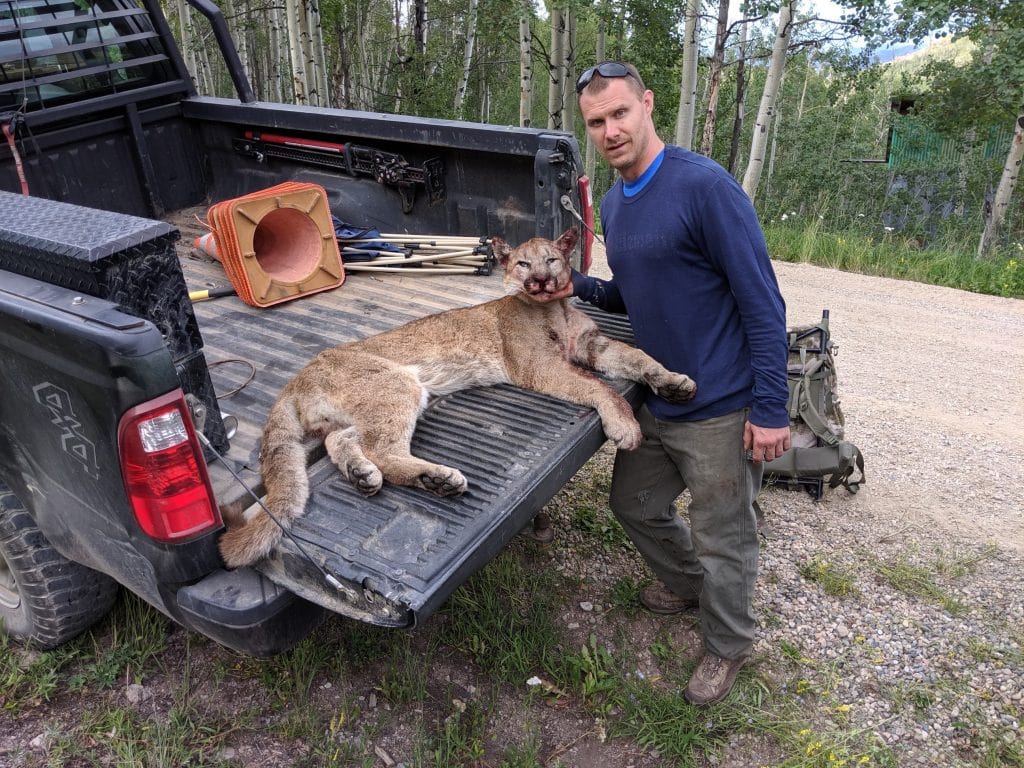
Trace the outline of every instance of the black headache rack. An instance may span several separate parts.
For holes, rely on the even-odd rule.
[[[24,120],[31,127],[63,121],[72,121],[107,110],[130,108],[146,100],[173,98],[194,94],[194,89],[156,0],[145,0],[141,7],[131,0],[84,3],[73,0],[0,0],[0,121]]]
[[[606,440],[595,410],[506,385],[461,391],[435,400],[419,421],[413,441],[414,455],[458,468],[467,478],[470,488],[459,498],[441,498],[425,491],[388,485],[369,499],[356,492],[327,457],[320,458],[310,469],[311,496],[304,516],[293,523],[291,531],[302,548],[286,537],[272,555],[254,567],[284,588],[342,615],[382,626],[410,627],[424,620],[444,602],[458,586],[497,555]],[[632,344],[632,332],[627,319],[582,306],[609,336]],[[630,382],[613,383],[636,406],[643,388]],[[340,587],[329,584],[323,571],[340,581]]]

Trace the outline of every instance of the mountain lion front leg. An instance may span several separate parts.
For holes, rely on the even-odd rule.
[[[645,384],[657,395],[671,402],[683,402],[692,398],[696,392],[696,383],[686,375],[670,371],[653,358],[636,348],[603,336],[596,328],[583,332],[577,339],[575,347],[577,360],[589,367],[613,377],[626,379]]]
[[[546,357],[511,372],[512,384],[566,400],[595,408],[600,416],[605,434],[619,449],[634,450],[640,445],[642,437],[640,428],[629,403],[613,389],[590,373],[563,359]]]

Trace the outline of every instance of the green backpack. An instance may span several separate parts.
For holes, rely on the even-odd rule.
[[[852,443],[844,440],[845,421],[838,397],[835,361],[837,346],[831,339],[829,329],[829,310],[824,309],[820,323],[789,329],[789,358],[788,362],[789,408],[792,448],[780,457],[764,464],[764,484],[792,489],[805,488],[816,501],[823,496],[826,482],[829,488],[844,487],[851,493],[856,493],[864,480],[864,461],[860,450]]]

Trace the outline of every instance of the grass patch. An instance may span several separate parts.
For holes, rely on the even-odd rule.
[[[1011,243],[984,260],[975,259],[976,239],[970,242],[952,237],[923,249],[917,239],[887,232],[853,228],[831,232],[817,219],[798,221],[768,222],[764,228],[770,255],[779,261],[808,263],[851,272],[909,280],[1004,297],[1024,297],[1024,250],[1019,243]]]
[[[14,714],[35,707],[48,700],[58,691],[62,671],[79,656],[75,643],[46,653],[22,649],[14,645],[7,635],[0,633],[0,709]]]
[[[188,705],[175,704],[164,718],[148,718],[128,709],[114,707],[101,710],[86,717],[83,724],[85,732],[94,743],[102,741],[114,764],[120,766],[136,766],[148,768],[177,768],[184,765],[229,766],[229,762],[219,756],[226,738],[233,730],[229,724],[212,721]]]
[[[822,555],[815,555],[799,565],[799,572],[804,579],[818,584],[826,594],[836,597],[844,597],[857,596],[859,592],[856,586],[854,573],[849,569],[828,560]]]
[[[532,569],[513,547],[504,551],[490,564],[457,590],[442,610],[437,639],[469,655],[484,672],[495,676],[501,681],[519,685],[534,674],[560,679],[564,676],[565,660],[555,614],[562,601],[557,577],[550,569]]]
[[[874,569],[894,588],[908,595],[920,598],[939,605],[953,617],[966,613],[966,607],[943,589],[935,579],[936,568],[917,564],[900,555],[894,562],[888,563],[876,559],[872,560]]]
[[[633,545],[625,531],[608,509],[606,500],[597,503],[583,502],[576,505],[572,512],[570,520],[572,527],[587,535],[591,540],[599,543],[602,548],[609,551],[615,549],[631,549]]]

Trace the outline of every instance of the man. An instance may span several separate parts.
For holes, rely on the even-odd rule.
[[[658,578],[641,593],[641,602],[652,612],[668,614],[699,606],[705,651],[683,695],[698,706],[725,698],[752,649],[755,626],[752,604],[758,565],[758,541],[753,503],[761,485],[762,465],[790,448],[785,307],[751,201],[731,176],[711,159],[661,142],[653,124],[654,97],[632,65],[606,61],[584,71],[576,83],[579,105],[591,141],[620,177],[602,200],[601,217],[612,281],[575,274],[572,291],[582,299],[610,311],[629,312],[637,345],[673,371],[686,373],[698,383],[696,398],[684,404],[669,403],[649,392],[638,416],[645,437],[639,450],[616,454],[609,506]],[[688,524],[677,513],[673,502],[685,489],[689,489]]]

